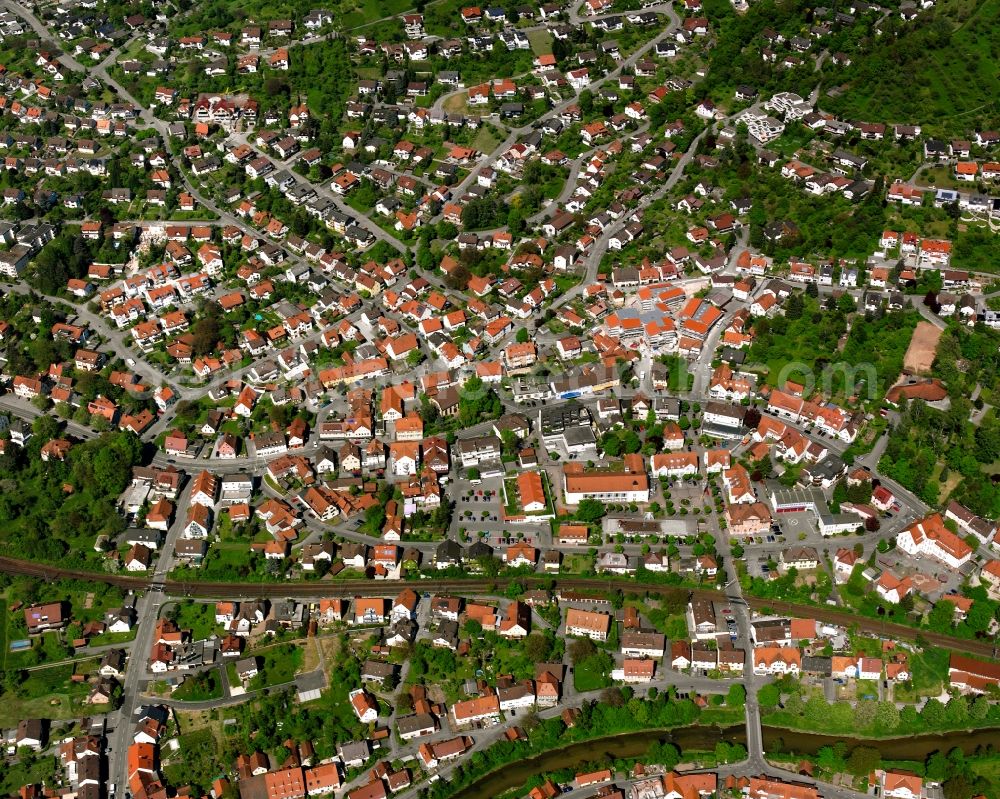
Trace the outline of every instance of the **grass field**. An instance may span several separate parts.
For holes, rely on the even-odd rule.
[[[603,664],[604,659],[599,655],[594,655],[583,660],[573,667],[574,686],[577,691],[582,692],[597,690],[609,686],[611,682],[609,675],[604,671]]]
[[[178,750],[166,756],[163,765],[163,771],[170,783],[175,785],[193,784],[205,792],[210,788],[212,781],[223,773],[218,762],[219,743],[210,728],[201,728],[181,735],[179,741],[180,745]]]
[[[971,765],[973,772],[994,782],[1000,782],[1000,755],[995,757],[984,759],[977,758]]]
[[[483,153],[490,154],[497,148],[501,141],[488,126],[483,126],[478,131],[473,141],[471,146]]]
[[[916,181],[919,185],[933,189],[942,188],[969,189],[969,183],[955,179],[952,168],[948,166],[938,166],[936,167],[923,167],[920,171]]]
[[[189,675],[184,681],[173,693],[172,697],[177,700],[198,702],[221,698],[223,693],[223,689],[221,677],[217,669],[211,669],[196,675]]]
[[[212,603],[186,601],[179,604],[175,621],[179,629],[191,631],[191,635],[194,640],[198,640],[207,638],[217,631],[214,607]]]
[[[26,668],[46,662],[56,662],[66,659],[69,655],[57,632],[50,632],[32,638],[32,648],[16,652],[6,652],[6,668]]]
[[[60,720],[74,718],[84,713],[85,701],[91,687],[85,682],[75,683],[71,681],[73,673],[91,674],[95,671],[100,662],[94,659],[33,670],[20,687],[20,695],[5,695],[4,702],[0,704],[0,727],[12,727],[25,718],[44,718]]]
[[[291,682],[302,666],[304,658],[303,649],[301,645],[282,643],[250,651],[245,655],[256,657],[259,674],[251,680],[248,686],[250,690],[257,690]],[[239,686],[240,682],[236,674],[235,663],[228,663],[227,672],[230,684]]]
[[[350,29],[375,22],[384,18],[397,15],[409,10],[413,7],[412,0],[355,0],[354,9],[343,14],[341,25],[343,29]]]
[[[263,660],[261,672],[254,682],[261,680],[261,687],[268,687],[285,683],[291,682],[303,663],[303,651],[301,646],[286,644],[281,644],[262,651],[260,654]]]
[[[464,91],[460,91],[444,99],[442,106],[447,113],[467,113],[469,109],[467,102],[468,94]]]
[[[138,629],[134,627],[131,631],[122,633],[106,633],[92,638],[88,641],[90,646],[100,646],[126,643],[135,639]]]
[[[5,668],[8,646],[7,630],[8,626],[8,618],[7,603],[5,599],[0,598],[0,667]]]
[[[527,35],[531,46],[532,51],[536,56],[552,54],[553,50],[552,44],[553,40],[550,32],[544,29],[530,30]]]
[[[562,562],[561,571],[575,574],[580,574],[592,570],[594,563],[594,559],[589,555],[585,553],[567,553],[564,557]]]
[[[57,757],[39,757],[29,764],[19,763],[6,763],[3,769],[0,769],[0,795],[15,795],[20,788],[25,785],[43,783],[54,784],[55,775],[63,773]]]

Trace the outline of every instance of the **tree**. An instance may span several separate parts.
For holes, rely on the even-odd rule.
[[[821,770],[828,772],[840,772],[844,770],[846,766],[846,746],[843,742],[839,742],[833,746],[824,746],[820,748],[817,754],[817,764]]]
[[[464,291],[467,287],[472,274],[468,267],[461,263],[453,268],[446,276],[444,280],[446,286],[454,290]]]
[[[977,721],[982,721],[988,716],[990,709],[990,701],[984,696],[977,696],[972,702],[969,708],[969,717]]]
[[[516,334],[516,341],[519,343],[528,343],[531,339],[530,334],[526,328],[522,327],[523,328],[519,328]]]
[[[896,730],[900,723],[900,711],[892,701],[882,701],[878,703],[876,714],[876,723],[881,730],[888,731]]]
[[[53,416],[43,415],[36,418],[32,424],[32,430],[34,435],[40,440],[44,442],[48,441],[58,436],[59,430],[59,423]]]
[[[551,641],[549,637],[539,632],[534,632],[525,639],[524,648],[525,656],[533,663],[538,663],[545,662],[549,658],[551,651]]]
[[[822,696],[812,696],[806,703],[804,711],[804,716],[809,720],[815,723],[827,720],[831,712],[831,707]]]
[[[419,268],[426,271],[431,271],[435,269],[437,265],[436,260],[429,246],[422,245],[417,250],[416,264]]]
[[[767,709],[774,708],[779,704],[781,693],[777,686],[772,683],[763,686],[759,689],[757,698],[760,706]]]
[[[946,716],[945,706],[935,698],[931,698],[926,703],[920,714],[925,723],[930,727],[939,727],[944,723]]]
[[[879,768],[881,761],[881,755],[878,749],[872,747],[860,746],[854,748],[851,752],[846,765],[848,772],[858,776],[866,775]]]
[[[859,700],[854,709],[854,722],[857,729],[866,729],[874,723],[877,712],[877,703],[871,700]]]
[[[788,713],[794,716],[800,716],[804,714],[805,708],[805,703],[799,691],[794,691],[789,695],[784,704],[784,710]]]
[[[606,513],[606,509],[603,503],[597,500],[589,498],[584,498],[579,504],[575,516],[577,520],[587,523],[594,523],[601,519]]]
[[[615,708],[620,708],[625,706],[625,699],[623,695],[622,690],[616,687],[609,687],[602,692],[600,700],[603,705]]]
[[[386,520],[386,514],[384,506],[380,504],[374,504],[365,509],[365,528],[372,536],[380,536],[381,532]]]
[[[734,683],[730,688],[727,694],[726,703],[729,706],[736,707],[740,707],[744,705],[746,698],[746,692],[744,686],[738,683]]]
[[[197,320],[191,328],[191,343],[193,355],[204,355],[216,351],[221,332],[221,328],[218,317],[212,315],[206,315]]]
[[[583,661],[596,653],[596,648],[592,640],[588,638],[577,638],[572,641],[568,648],[568,653],[571,661],[574,665],[578,665]]]
[[[1000,425],[986,422],[976,429],[974,434],[975,444],[975,457],[981,463],[994,463],[1000,456]]]
[[[793,293],[787,299],[785,305],[785,318],[791,320],[796,320],[802,317],[804,309],[804,301],[802,295],[797,293]]]
[[[975,633],[981,633],[985,632],[993,621],[996,615],[995,604],[984,600],[975,600],[968,612],[965,622],[966,626]]]
[[[955,696],[950,699],[945,707],[945,710],[949,725],[954,726],[959,726],[963,725],[967,722],[969,714],[968,704],[965,697],[961,696]]]
[[[982,793],[978,785],[982,781],[971,782],[966,773],[959,772],[943,784],[943,792],[945,799],[972,799],[972,797]]]
[[[931,629],[937,632],[947,632],[951,630],[953,624],[955,607],[951,601],[945,600],[939,600],[933,607],[927,617],[928,625]]]
[[[467,427],[487,419],[496,418],[502,414],[502,405],[496,392],[486,386],[480,377],[473,376],[463,385],[459,393],[459,420],[463,426]]]
[[[647,756],[647,761],[663,765],[667,771],[671,771],[680,761],[680,750],[673,744],[665,742],[655,742],[650,745]]]
[[[935,782],[943,782],[948,778],[951,772],[951,765],[945,753],[940,751],[936,751],[929,756],[925,763],[925,775],[928,780]]]

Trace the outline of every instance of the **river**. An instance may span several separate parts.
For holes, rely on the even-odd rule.
[[[612,757],[628,759],[644,756],[654,741],[675,743],[681,751],[711,751],[719,741],[746,745],[746,731],[743,725],[721,728],[696,725],[668,730],[647,730],[574,743],[562,748],[545,752],[528,759],[503,766],[453,795],[453,799],[480,799],[499,795],[523,784],[532,776],[565,768],[578,769],[586,764]],[[957,746],[970,755],[980,745],[1000,743],[1000,729],[985,729],[968,732],[961,731],[877,740],[857,739],[803,732],[764,726],[763,733],[765,752],[788,751],[804,755],[815,754],[821,747],[843,741],[850,747],[865,745],[877,748],[886,760],[922,760],[936,750],[947,751]]]
[[[765,726],[762,731],[765,751],[782,751],[808,755],[816,753],[821,747],[844,741],[850,748],[861,745],[877,748],[884,760],[922,760],[935,751],[942,750],[946,752],[958,746],[967,754],[972,754],[980,746],[991,744],[996,747],[1000,744],[1000,729],[996,728],[940,733],[931,733],[912,736],[881,739],[860,739],[791,730]]]
[[[586,763],[604,759],[608,756],[627,759],[644,756],[654,741],[672,742],[683,752],[713,750],[719,741],[746,743],[746,730],[744,725],[736,725],[728,728],[693,726],[664,730],[646,730],[574,743],[562,748],[545,752],[531,758],[506,765],[488,774],[454,795],[453,799],[479,799],[496,796],[525,783],[531,776],[564,768],[578,768]]]

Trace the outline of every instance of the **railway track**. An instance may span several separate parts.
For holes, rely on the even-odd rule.
[[[352,597],[364,595],[396,595],[402,585],[421,591],[496,594],[505,592],[511,580],[502,578],[432,578],[402,583],[365,580],[349,580],[322,582],[242,583],[167,580],[154,586],[147,577],[103,574],[42,564],[0,556],[0,571],[50,580],[64,579],[99,580],[127,590],[162,590],[165,594],[209,599],[266,597],[275,598],[319,599],[329,597]],[[913,640],[918,637],[932,645],[979,657],[996,658],[996,648],[991,641],[964,639],[890,622],[881,622],[832,607],[805,605],[780,600],[749,597],[748,604],[757,610],[766,608],[776,613],[811,618],[849,628],[853,627],[888,639]],[[689,596],[724,603],[730,600],[723,591],[708,589],[691,589],[658,583],[618,582],[595,578],[526,577],[516,578],[528,589],[556,584],[560,589],[579,592],[620,590],[626,594],[670,596],[679,599]]]

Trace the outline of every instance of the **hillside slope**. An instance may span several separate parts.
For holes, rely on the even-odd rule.
[[[978,3],[945,3],[909,23],[900,23],[897,16],[886,21],[887,30],[855,56],[853,63],[842,71],[830,72],[825,76],[827,85],[847,85],[847,90],[838,97],[824,97],[821,102],[823,108],[850,119],[921,124],[931,133],[946,134],[993,127],[1000,123],[1000,0],[984,0]],[[892,29],[899,29],[899,35],[888,42]]]

